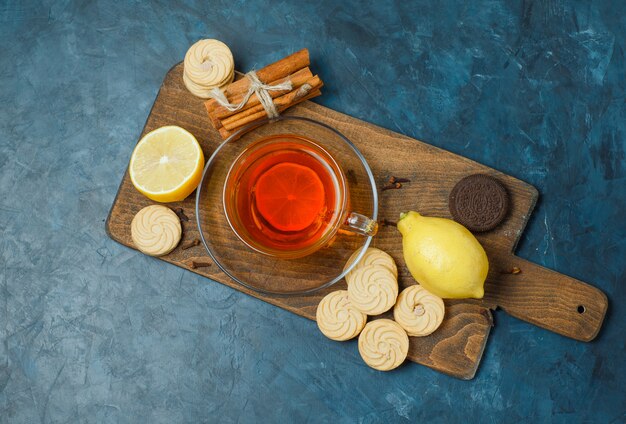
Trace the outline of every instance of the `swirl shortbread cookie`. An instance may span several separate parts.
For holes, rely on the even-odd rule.
[[[133,219],[131,225],[131,235],[134,245],[143,253],[153,256],[161,256],[170,253],[180,242],[182,230],[179,218],[170,208],[160,205],[153,205],[144,208],[137,213]]]
[[[208,98],[210,91],[214,88],[221,88],[233,81],[234,75],[234,61],[230,48],[220,41],[212,39],[205,39],[197,42],[190,47],[185,56],[183,80],[186,86],[191,93],[199,97]]]
[[[191,81],[187,75],[183,73],[183,80],[187,88],[194,96],[202,98],[209,98],[212,96],[211,92],[215,87],[206,88]],[[234,71],[229,78],[221,85],[217,88],[223,88],[233,82],[234,78]]]
[[[392,320],[386,319],[380,319],[368,323],[364,328],[359,337],[358,342],[359,353],[367,365],[375,369],[382,371],[388,371],[394,369],[403,363],[406,358],[409,347],[409,339],[404,329],[397,323]]]
[[[419,285],[413,285],[403,290],[399,295],[394,310],[394,318],[396,322],[402,326],[409,336],[426,336],[434,332],[441,324],[443,320],[445,312],[445,307],[442,299],[432,294]]]
[[[386,267],[378,265],[368,265],[370,266],[361,267],[352,273],[348,279],[348,291],[351,302],[359,310],[369,315],[376,315],[381,314],[393,307],[396,301],[398,293],[398,286],[397,279],[390,270]]]
[[[359,268],[371,265],[377,265],[387,267],[393,274],[397,278],[398,273],[396,264],[392,257],[382,250],[375,248],[369,247],[357,265],[346,275],[346,279]],[[349,258],[344,267],[344,271],[349,267],[356,258],[360,252],[360,250],[356,250]]]
[[[354,307],[350,302],[347,290],[339,290],[329,294],[324,297],[317,307],[316,316],[317,325],[322,333],[328,338],[339,341],[343,341],[351,339],[357,336],[366,324],[367,316]]]
[[[230,48],[220,41],[212,39],[205,39],[197,42],[190,47],[185,56],[184,63],[184,72],[193,82],[204,87],[215,86],[219,86],[232,75],[234,67],[234,61]]]

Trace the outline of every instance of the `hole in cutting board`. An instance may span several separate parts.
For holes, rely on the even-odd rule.
[[[577,308],[577,310],[579,314],[583,314],[586,310],[585,306],[581,305],[580,304]]]

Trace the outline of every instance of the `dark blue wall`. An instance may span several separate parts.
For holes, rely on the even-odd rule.
[[[296,422],[526,422],[626,422],[625,287],[626,229],[625,87],[626,7],[622,1],[431,1],[384,3],[322,1],[262,3],[257,1],[132,1],[37,2],[0,0],[0,364],[0,422],[238,422],[292,420]],[[232,47],[239,70],[261,66],[304,46],[310,48],[315,68],[326,82],[325,94],[316,102],[477,160],[535,185],[542,197],[519,247],[518,255],[596,285],[608,294],[611,304],[604,328],[597,340],[588,344],[566,339],[499,313],[476,380],[464,383],[413,363],[386,375],[365,367],[353,342],[340,344],[324,339],[313,323],[114,243],[104,234],[104,222],[135,142],[166,71],[181,59],[189,45],[200,38],[219,38]]]

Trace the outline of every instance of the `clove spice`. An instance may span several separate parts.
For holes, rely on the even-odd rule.
[[[402,183],[406,183],[411,182],[410,179],[404,178],[400,178],[393,176],[391,176],[388,181],[389,184]]]
[[[399,189],[403,186],[402,185],[400,182],[397,182],[383,186],[381,190],[384,191],[392,189]]]
[[[198,238],[194,238],[194,239],[182,245],[181,248],[182,250],[186,250],[193,247],[197,246],[200,244],[200,240]]]
[[[397,177],[395,176],[391,176],[388,180],[386,185],[382,187],[382,191],[384,191],[392,189],[398,189],[402,188],[402,183],[406,183],[410,182],[410,179]]]
[[[174,209],[174,211],[181,221],[186,222],[190,221],[189,220],[189,219],[184,212],[183,208],[179,208],[181,207]]]
[[[385,219],[383,219],[380,221],[380,225],[383,226],[390,226],[397,227],[397,222]]]
[[[198,259],[194,259],[190,261],[190,268],[195,269],[204,267],[208,267],[212,266],[212,262],[209,262],[211,261],[204,259],[200,258]]]

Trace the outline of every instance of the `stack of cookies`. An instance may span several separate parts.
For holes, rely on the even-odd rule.
[[[427,336],[436,330],[442,323],[445,309],[442,299],[430,293],[418,284],[410,286],[399,293],[397,277],[397,267],[392,257],[380,249],[369,248],[355,267],[345,275],[349,289],[335,291],[324,297],[317,307],[316,320],[319,328],[326,337],[340,342],[359,336],[358,346],[362,359],[372,368],[383,371],[391,370],[402,364],[407,357],[409,346],[409,336]],[[382,318],[367,322],[368,315],[375,316],[385,313],[393,308],[393,319]],[[361,251],[357,251],[348,260],[344,269],[349,268]]]
[[[232,54],[229,48],[223,42],[213,39],[204,39],[197,42],[190,47],[185,56],[184,65],[183,81],[188,90],[195,96],[205,99],[212,97],[211,92],[214,88],[222,89],[233,81],[234,77],[234,62]]]

